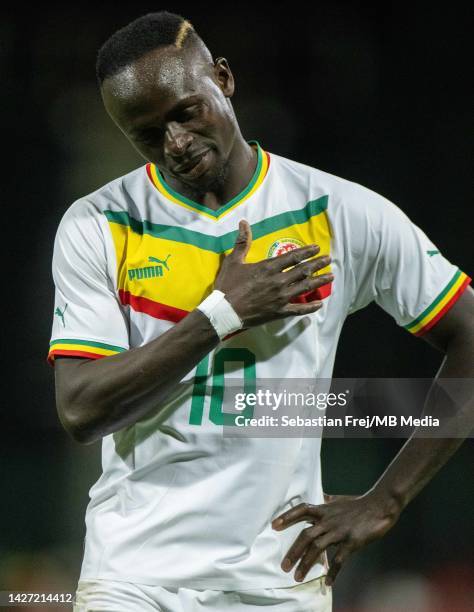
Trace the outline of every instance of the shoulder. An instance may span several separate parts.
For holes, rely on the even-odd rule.
[[[80,197],[69,206],[64,213],[60,225],[64,222],[86,220],[90,221],[104,216],[104,212],[108,210],[126,210],[135,199],[139,196],[143,197],[144,187],[148,181],[145,164],[136,169],[124,175],[114,179],[108,182],[94,191]]]
[[[383,195],[364,185],[322,170],[281,156],[276,154],[270,153],[275,173],[283,183],[293,184],[306,192],[309,199],[320,197],[324,195],[328,197],[328,214],[346,217],[353,217],[360,220],[375,219],[383,220],[385,216],[403,216],[402,211],[391,201]]]
[[[64,212],[57,229],[55,242],[56,246],[60,242],[72,248],[85,248],[89,245],[94,244],[98,246],[108,240],[107,231],[108,224],[107,217],[107,211],[126,211],[136,201],[137,193],[143,197],[145,183],[147,178],[145,165],[127,174],[110,181],[94,191],[75,200]]]

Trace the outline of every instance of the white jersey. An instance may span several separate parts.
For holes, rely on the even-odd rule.
[[[320,438],[234,438],[222,436],[226,417],[219,399],[229,369],[235,375],[263,378],[331,378],[339,335],[346,316],[375,300],[400,325],[420,336],[446,312],[470,281],[466,275],[446,260],[428,238],[391,201],[360,185],[267,152],[255,143],[259,155],[256,171],[246,190],[215,212],[174,192],[153,164],[143,166],[75,202],[63,216],[55,242],[53,269],[56,297],[50,354],[102,358],[146,344],[172,328],[209,294],[223,258],[233,247],[240,218],[250,221],[254,238],[246,261],[255,262],[305,244],[319,243],[322,254],[330,254],[334,282],[318,290],[324,307],[305,317],[293,317],[246,330],[223,341],[182,380],[168,400],[147,418],[102,439],[103,474],[91,489],[81,579],[112,579],[151,585],[227,590],[293,586],[294,578],[280,569],[281,560],[304,525],[300,523],[280,533],[271,528],[272,519],[299,502],[323,503],[320,468]],[[314,579],[326,572],[323,562],[314,566],[305,579]]]

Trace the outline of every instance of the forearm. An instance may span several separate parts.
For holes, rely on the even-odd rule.
[[[59,416],[64,426],[78,441],[91,442],[134,423],[152,411],[160,411],[160,405],[179,383],[219,342],[219,335],[207,316],[197,308],[160,337],[144,346],[96,361],[73,359],[61,359],[56,365],[56,394]],[[291,315],[306,315],[317,311],[323,304],[318,300],[303,304],[295,304],[290,301],[301,293],[314,290],[333,280],[332,274],[313,275],[330,263],[327,256],[314,258],[320,247],[309,245],[272,259],[250,264],[244,263],[251,241],[250,225],[242,220],[233,250],[223,261],[214,286],[226,296],[240,322],[246,328]],[[218,332],[223,337],[227,336],[226,326],[230,324],[229,333],[235,329],[235,316],[229,318],[228,310],[218,319],[225,327]],[[217,304],[212,301],[212,313],[216,316]]]
[[[474,376],[473,333],[468,337],[459,337],[452,341],[447,351],[447,355],[430,391],[425,404],[424,414],[440,418],[440,427],[436,434],[439,437],[433,438],[421,427],[416,428],[413,433],[376,484],[368,494],[376,497],[390,509],[399,512],[414,498],[456,451],[474,427],[474,400],[472,390]],[[465,379],[460,381],[448,379]]]
[[[286,529],[298,522],[306,522],[304,528],[286,554],[282,562],[282,570],[289,571],[296,567],[295,580],[303,581],[309,570],[328,547],[333,546],[335,551],[325,580],[327,585],[332,585],[341,567],[353,552],[381,537],[393,527],[404,508],[447,461],[462,443],[462,436],[433,439],[419,436],[428,432],[416,430],[379,480],[369,492],[361,496],[332,496],[320,505],[302,503],[286,511],[271,523],[276,530]],[[470,349],[462,342],[452,344],[447,353],[447,358],[439,373],[438,381],[451,392],[450,385],[444,386],[442,380],[472,377],[473,373],[465,364],[472,364],[472,344]],[[448,407],[456,421],[458,432],[467,436],[472,427],[473,399],[467,385],[459,385],[459,393],[450,393],[453,400]],[[425,414],[433,414],[446,409],[445,395],[436,393],[438,388],[435,383],[425,403]]]
[[[152,410],[159,411],[161,404],[184,376],[219,343],[219,339],[208,318],[196,309],[172,328],[148,344],[104,359],[78,361],[69,359],[67,364],[57,364],[56,382],[58,409],[65,427],[78,441],[91,442],[134,423]],[[66,385],[64,378],[69,376],[73,382]]]

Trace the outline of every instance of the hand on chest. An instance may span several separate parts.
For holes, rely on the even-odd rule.
[[[218,235],[219,226],[210,226],[207,233],[190,230],[185,227],[166,227],[162,232],[146,233],[136,233],[129,227],[114,225],[113,235],[117,257],[117,286],[120,300],[124,305],[139,300],[143,303],[151,302],[176,310],[176,321],[192,310],[211,292],[223,258],[232,250],[237,233],[236,229]],[[246,263],[255,263],[270,257],[276,257],[296,248],[313,243],[319,244],[322,254],[330,254],[330,232],[325,214],[313,218],[304,223],[291,223],[286,227],[280,228],[269,219],[252,224],[253,241],[246,259]],[[320,272],[330,272],[330,266]],[[235,218],[236,228],[239,221]],[[326,297],[327,293],[318,297]],[[209,230],[215,230],[212,235]]]

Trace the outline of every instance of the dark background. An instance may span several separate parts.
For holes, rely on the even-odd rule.
[[[100,472],[99,445],[83,447],[71,441],[59,426],[54,404],[53,370],[45,363],[54,306],[50,268],[54,235],[62,213],[74,200],[143,163],[103,111],[93,67],[97,48],[111,33],[143,13],[163,9],[179,12],[192,21],[214,55],[227,57],[238,83],[234,104],[245,138],[258,140],[265,149],[365,185],[396,203],[421,227],[449,259],[472,276],[472,223],[468,133],[471,123],[468,81],[471,48],[468,13],[454,3],[442,7],[383,3],[376,9],[340,2],[307,5],[295,2],[265,8],[260,4],[132,3],[125,10],[113,4],[47,5],[33,10],[11,9],[0,21],[2,91],[2,155],[4,319],[4,404],[0,419],[2,489],[0,555],[0,589],[43,590],[55,585],[69,591],[75,586],[81,561],[84,513],[88,490]],[[406,610],[439,610],[462,611],[473,601],[474,567],[472,558],[473,444],[468,441],[404,513],[394,530],[348,562],[335,587],[336,610],[380,611],[400,601]],[[383,311],[372,305],[348,319],[340,344],[335,373],[338,377],[431,377],[440,365],[441,355],[397,326]],[[325,489],[333,493],[361,493],[373,483],[401,444],[395,440],[327,440],[322,448]]]

